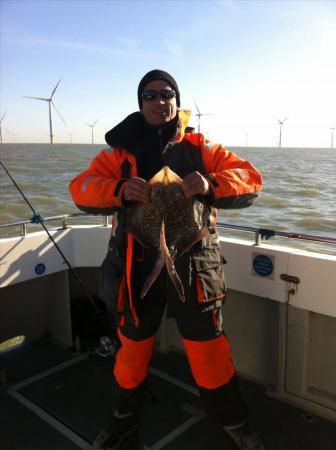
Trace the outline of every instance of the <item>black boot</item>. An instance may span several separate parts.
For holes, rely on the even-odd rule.
[[[123,389],[117,386],[118,394],[117,408],[113,411],[110,424],[101,431],[93,443],[92,450],[139,450],[143,448],[139,443],[138,438],[138,432],[140,415],[142,410],[142,406],[145,393],[145,383],[143,383],[135,389]]]
[[[92,450],[115,450],[119,449],[128,450],[135,450],[142,448],[135,442],[137,441],[138,421],[131,411],[127,412],[116,409],[113,414],[111,423],[101,431],[93,443]]]
[[[244,450],[266,450],[260,438],[254,431],[250,429],[247,420],[245,422],[236,426],[223,426],[224,431],[232,438],[239,449]]]

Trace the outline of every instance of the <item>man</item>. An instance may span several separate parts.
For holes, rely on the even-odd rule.
[[[100,152],[93,160],[89,168],[71,181],[70,190],[77,206],[84,211],[107,214],[118,211],[114,218],[108,253],[103,265],[105,299],[117,323],[121,347],[117,353],[114,374],[119,396],[110,426],[98,436],[93,446],[94,450],[107,449],[138,448],[135,443],[129,444],[136,434],[154,342],[166,304],[170,315],[176,320],[196,384],[209,414],[234,440],[240,449],[263,450],[263,446],[256,434],[249,429],[245,407],[240,397],[229,344],[222,330],[221,306],[225,298],[223,265],[216,228],[216,208],[241,208],[250,206],[260,193],[262,181],[259,172],[247,161],[241,159],[221,146],[211,144],[200,134],[185,132],[190,112],[180,109],[180,94],[177,83],[171,75],[161,70],[152,70],[143,77],[138,87],[138,100],[140,111],[132,114],[105,135],[110,147]],[[167,166],[182,178],[182,189],[186,197],[198,196],[208,208],[208,237],[197,243],[188,251],[176,259],[176,270],[183,284],[186,300],[181,303],[165,268],[142,300],[140,298],[141,287],[154,267],[157,256],[157,249],[144,249],[125,229],[124,209],[136,202],[150,202],[150,188],[149,181],[163,166]]]

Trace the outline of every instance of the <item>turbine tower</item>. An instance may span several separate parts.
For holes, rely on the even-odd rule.
[[[282,144],[282,128],[284,123],[287,119],[287,116],[286,118],[281,121],[282,120],[276,119],[278,120],[279,128],[279,148],[281,148]]]
[[[2,130],[1,128],[2,122],[5,116],[6,112],[7,111],[5,111],[0,120],[0,144],[4,143],[2,141]]]
[[[214,115],[210,113],[201,113],[195,100],[194,99],[194,103],[197,110],[197,113],[195,114],[198,119],[198,133],[200,133],[200,125],[201,117],[207,115]]]
[[[93,124],[85,123],[87,125],[90,127],[91,127],[91,143],[94,144],[93,129],[98,120],[98,118]]]
[[[331,134],[331,148],[333,148],[334,134],[335,126],[334,124],[331,128],[332,133]]]
[[[70,134],[69,132],[70,140],[71,145],[73,141],[72,137],[74,133],[75,132],[71,132]]]
[[[22,97],[39,100],[46,101],[48,102],[49,110],[49,117],[50,137],[50,144],[53,144],[53,140],[52,123],[51,106],[51,104],[65,125],[66,126],[67,126],[65,121],[60,113],[56,107],[55,103],[53,101],[53,97],[57,88],[60,83],[61,79],[60,79],[53,90],[50,97],[48,98],[34,97],[28,96],[24,96]]]

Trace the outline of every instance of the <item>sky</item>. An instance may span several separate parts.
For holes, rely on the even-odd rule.
[[[124,1],[76,0],[0,0],[1,29],[0,118],[6,112],[2,122],[3,142],[40,143],[49,141],[48,102],[24,98],[23,96],[49,97],[59,80],[53,99],[67,126],[62,121],[56,111],[52,111],[54,143],[91,143],[91,129],[87,124],[94,124],[94,142],[104,144],[104,134],[131,113],[137,110],[137,85],[147,71],[157,68],[170,72],[178,83],[181,94],[181,107],[193,110],[190,125],[197,127],[195,101],[201,113],[209,113],[201,118],[201,131],[209,139],[227,146],[277,146],[279,142],[279,120],[285,120],[282,130],[282,147],[330,147],[332,130],[336,123],[336,1],[312,0],[308,1],[198,0],[181,1],[147,0]]]

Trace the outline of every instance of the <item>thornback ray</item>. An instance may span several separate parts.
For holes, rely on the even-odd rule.
[[[156,248],[159,253],[158,259],[151,273],[145,282],[141,294],[142,299],[156,280],[165,265],[181,301],[185,301],[184,289],[175,267],[175,260],[188,250],[194,245],[209,234],[207,223],[209,208],[197,197],[186,198],[181,186],[183,180],[167,166],[165,166],[148,181],[151,187],[150,194],[150,201],[146,203],[134,203],[127,208],[127,224],[126,228],[144,248]]]

